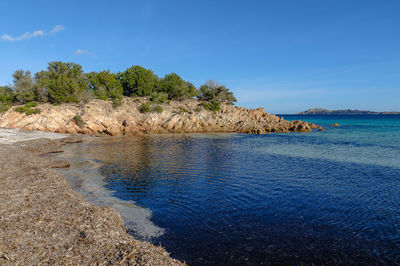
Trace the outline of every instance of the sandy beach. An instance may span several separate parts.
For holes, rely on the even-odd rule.
[[[111,265],[115,264],[130,265],[181,265],[179,261],[172,259],[166,251],[149,243],[136,240],[126,232],[122,219],[117,211],[109,207],[101,207],[88,203],[84,197],[71,189],[65,179],[55,168],[69,167],[69,162],[64,160],[56,160],[43,156],[48,153],[61,152],[61,147],[69,143],[80,141],[79,137],[38,132],[25,132],[17,130],[0,129],[0,186],[0,265],[31,264],[60,264],[75,265],[79,264],[90,265],[96,264]]]

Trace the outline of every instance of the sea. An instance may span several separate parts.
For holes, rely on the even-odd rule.
[[[287,120],[303,120],[321,125],[325,130],[306,133],[283,133],[256,135],[224,133],[210,134],[176,134],[105,138],[65,146],[65,152],[56,156],[71,160],[71,169],[62,170],[72,187],[96,204],[112,206],[120,212],[130,233],[135,237],[164,247],[173,257],[192,265],[394,265],[400,264],[400,115],[348,115],[344,116],[282,115]]]

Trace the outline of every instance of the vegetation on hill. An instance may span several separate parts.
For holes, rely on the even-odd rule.
[[[66,103],[85,103],[92,99],[112,100],[115,108],[121,104],[123,96],[134,97],[149,97],[153,104],[167,103],[171,100],[183,100],[196,98],[201,101],[204,108],[213,111],[219,111],[221,103],[234,104],[236,99],[228,88],[213,81],[208,81],[197,89],[191,82],[183,80],[177,73],[166,74],[163,78],[159,78],[153,71],[137,65],[131,67],[122,72],[112,74],[109,70],[105,71],[85,73],[80,65],[75,63],[55,61],[48,64],[47,70],[43,70],[32,75],[30,71],[18,70],[13,74],[13,84],[9,86],[0,86],[0,101],[3,111],[13,103],[48,102],[55,104]],[[153,111],[160,112],[161,108],[156,107]],[[147,112],[146,107],[142,111]]]

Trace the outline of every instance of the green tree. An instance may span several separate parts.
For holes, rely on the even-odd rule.
[[[15,95],[12,89],[7,86],[0,86],[0,103],[10,103],[14,102],[15,96]]]
[[[154,89],[158,78],[153,72],[152,70],[147,69],[137,65],[131,67],[126,70],[120,75],[120,79],[123,87],[123,91],[124,95],[129,96],[150,96]]]
[[[35,84],[30,71],[18,70],[14,72],[13,77],[13,89],[15,92],[16,99],[20,102],[24,103],[26,102],[35,100]]]
[[[171,99],[180,100],[184,99],[191,98],[195,95],[195,88],[193,84],[189,82],[185,82],[180,76],[175,73],[170,73],[172,74],[166,74],[164,78],[160,80],[159,85],[159,89],[160,91],[168,94],[168,98]]]
[[[48,91],[49,99],[52,103],[74,102],[78,102],[86,100],[88,93],[88,84],[85,78],[82,68],[79,64],[71,63],[58,62],[50,62],[48,65],[47,71],[42,71],[35,74],[35,78],[37,81],[39,87],[43,89]]]
[[[123,89],[121,83],[118,79],[116,75],[107,70],[107,71],[96,72],[92,72],[87,74],[89,86],[92,91],[97,98],[105,100],[109,99],[113,99],[117,98],[122,99]]]
[[[221,85],[218,83],[212,80],[208,80],[206,83],[201,86],[198,92],[197,97],[199,100],[210,102],[227,103],[232,105],[233,104],[237,101],[232,92],[227,88],[223,85]]]

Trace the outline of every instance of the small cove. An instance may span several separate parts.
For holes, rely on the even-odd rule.
[[[124,217],[143,217],[127,226],[133,235],[162,245],[175,257],[194,265],[213,264],[293,264],[302,263],[333,264],[394,264],[400,262],[400,217],[398,213],[400,202],[398,191],[400,184],[400,125],[398,117],[371,118],[361,117],[309,117],[310,121],[325,125],[325,132],[254,135],[230,134],[153,135],[140,137],[106,138],[94,143],[70,144],[62,156],[72,161],[72,168],[63,172],[71,182],[76,182],[75,189],[90,192],[85,195],[99,201],[109,198],[108,205],[112,202],[127,207],[119,210]],[[153,234],[142,234],[138,228],[138,224],[151,226]],[[344,126],[336,128],[329,127],[332,119]],[[96,182],[96,186],[89,187],[90,182]]]

